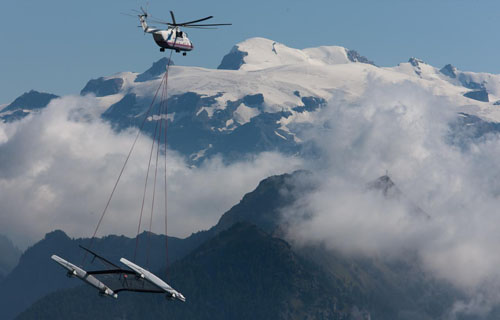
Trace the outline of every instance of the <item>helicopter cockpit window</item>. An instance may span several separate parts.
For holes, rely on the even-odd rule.
[[[182,38],[183,38],[183,32],[182,31],[178,31],[176,34],[177,37]]]

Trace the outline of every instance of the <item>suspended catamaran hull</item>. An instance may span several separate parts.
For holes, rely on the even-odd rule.
[[[123,258],[119,260],[131,270],[122,269],[104,258],[85,248],[83,248],[91,253],[97,258],[114,269],[87,271],[75,265],[56,255],[52,255],[52,259],[68,271],[67,275],[70,277],[75,277],[80,279],[95,288],[99,290],[99,294],[103,296],[109,296],[114,298],[118,297],[118,292],[123,291],[143,292],[152,293],[162,293],[166,294],[166,298],[170,300],[176,299],[185,302],[186,300],[184,296],[158,277],[149,271]]]
[[[121,258],[120,261],[121,262],[134,271],[138,275],[143,278],[150,283],[160,288],[170,295],[166,297],[173,299],[177,299],[183,302],[186,301],[185,297],[180,293],[172,288],[172,287],[155,275],[147,270],[131,262],[124,258]]]
[[[90,285],[98,289],[99,290],[99,294],[116,298],[119,296],[112,290],[103,283],[96,278],[91,274],[79,267],[75,265],[56,255],[52,255],[51,258],[68,271],[68,277],[75,277],[80,279]]]

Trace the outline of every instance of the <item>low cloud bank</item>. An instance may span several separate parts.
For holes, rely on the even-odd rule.
[[[97,116],[102,108],[94,97],[68,97],[54,100],[41,114],[28,117],[22,121],[0,125],[0,229],[0,233],[8,236],[20,246],[24,247],[40,239],[45,233],[60,228],[73,237],[87,237],[91,236],[137,132],[133,129],[117,133]],[[274,153],[262,153],[228,165],[216,156],[197,168],[190,167],[178,153],[168,150],[168,201],[169,235],[182,237],[214,225],[222,213],[238,202],[245,193],[256,187],[259,181],[270,175],[292,171],[302,166],[299,159]],[[98,235],[111,233],[135,236],[137,227],[151,143],[151,138],[142,135],[138,142],[105,217]],[[163,161],[158,176],[156,203],[152,232],[164,233],[163,184]],[[142,227],[148,229],[151,203],[151,183],[149,183]],[[149,181],[154,181],[152,172]]]
[[[394,84],[381,83],[374,79],[368,79],[367,90],[361,99],[348,103],[340,97],[331,101],[317,116],[318,124],[306,135],[320,151],[321,159],[317,164],[317,174],[321,179],[321,186],[284,212],[285,218],[292,221],[288,236],[297,244],[321,243],[330,248],[352,254],[392,257],[411,251],[417,253],[424,267],[438,277],[471,294],[472,300],[457,302],[451,314],[466,313],[483,314],[500,301],[498,293],[500,286],[500,233],[498,229],[500,222],[500,139],[498,135],[489,135],[478,141],[468,140],[469,145],[465,148],[450,144],[450,136],[464,133],[451,130],[449,124],[458,118],[456,103],[435,95],[431,88],[423,89],[409,82]],[[385,174],[386,170],[406,198],[430,215],[430,220],[413,212],[407,203],[385,198],[382,193],[367,189],[366,184]]]

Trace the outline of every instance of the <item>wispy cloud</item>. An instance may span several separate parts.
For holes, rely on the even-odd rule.
[[[46,232],[59,228],[75,237],[91,235],[110,193],[136,133],[132,130],[116,133],[96,116],[101,108],[97,99],[90,97],[77,97],[69,96],[53,101],[42,113],[27,118],[20,122],[0,125],[0,229],[0,233],[6,234],[22,247],[39,240]],[[168,174],[169,234],[182,237],[214,225],[222,213],[238,202],[245,193],[255,188],[260,180],[268,176],[296,169],[302,163],[299,159],[274,153],[263,153],[226,165],[219,157],[213,157],[197,168],[190,167],[178,153],[168,150]],[[116,192],[99,234],[113,233],[134,236],[137,227],[151,141],[148,137],[142,136],[139,141]],[[163,182],[158,184],[153,232],[163,232]],[[146,205],[145,216],[149,217],[151,207]],[[159,177],[163,177],[163,171],[159,170]],[[152,201],[150,195],[145,203]]]
[[[331,101],[318,116],[319,123],[308,134],[309,140],[315,143],[322,155],[317,169],[321,178],[321,187],[285,211],[285,216],[293,220],[288,234],[297,244],[322,243],[331,248],[351,254],[395,256],[408,250],[416,252],[425,268],[439,278],[449,281],[475,298],[470,301],[457,303],[455,311],[473,310],[472,303],[481,300],[481,307],[500,302],[497,295],[489,294],[500,288],[500,251],[499,215],[500,167],[497,162],[500,157],[500,138],[492,134],[479,142],[473,143],[465,151],[449,143],[451,132],[448,123],[457,117],[457,107],[445,98],[436,96],[432,89],[424,89],[409,82],[396,84],[380,83],[377,78],[368,79],[367,90],[359,100],[348,103],[340,97]],[[412,214],[405,203],[386,199],[380,194],[366,189],[366,183],[384,174],[386,170],[406,196],[429,214],[431,220]],[[483,297],[477,300],[479,292]]]

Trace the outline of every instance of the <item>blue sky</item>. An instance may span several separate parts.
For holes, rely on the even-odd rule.
[[[220,0],[214,1],[198,0],[166,1],[150,0],[149,12],[158,17],[169,19],[168,10],[173,10],[179,20],[190,20],[214,14],[213,22],[232,22],[234,26],[213,30],[188,30],[196,49],[185,57],[174,55],[174,62],[179,65],[192,65],[215,68],[233,45],[248,38],[257,36],[269,38],[292,47],[301,48],[325,45],[339,45],[354,49],[382,66],[393,66],[414,56],[438,67],[451,63],[463,70],[500,73],[500,50],[499,31],[500,1],[424,0],[415,1],[403,0],[360,0],[338,1],[255,0],[251,1]],[[8,103],[24,92],[33,89],[62,95],[79,92],[89,79],[124,71],[144,71],[154,61],[165,55],[159,52],[150,35],[143,35],[135,19],[119,14],[138,7],[142,2],[134,0],[77,1],[59,0],[2,0],[0,4],[2,15],[0,22],[0,104]]]

